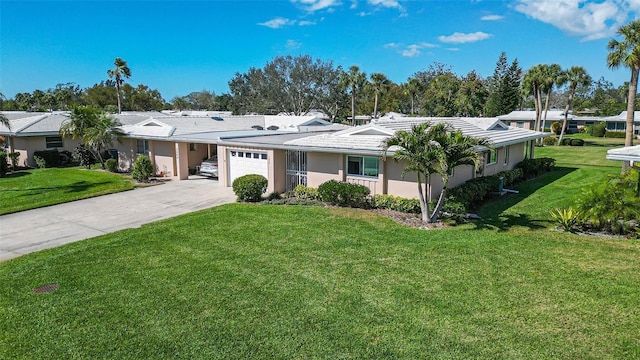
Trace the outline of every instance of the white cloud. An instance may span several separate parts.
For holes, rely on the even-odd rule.
[[[404,57],[416,57],[420,55],[422,49],[429,48],[433,48],[438,47],[438,45],[425,42],[420,42],[422,43],[408,45],[403,49],[398,52]],[[396,43],[389,43],[384,45],[385,48],[398,48],[403,45]]]
[[[316,22],[310,21],[299,21],[298,24],[300,26],[305,26],[316,25]]]
[[[504,19],[504,16],[498,15],[488,15],[481,17],[481,20],[484,21],[496,21]]]
[[[306,11],[310,12],[314,12],[319,10],[328,9],[342,4],[339,0],[291,0],[291,2],[301,4]]]
[[[534,19],[550,24],[556,27],[570,35],[581,36],[583,41],[595,40],[611,36],[627,19],[630,12],[640,10],[640,0],[605,0],[597,3],[584,0],[518,0],[514,9]]]
[[[289,39],[286,43],[286,48],[290,50],[294,50],[299,49],[302,45],[303,44],[299,42],[294,40]]]
[[[441,42],[450,43],[466,43],[475,42],[487,39],[493,35],[482,32],[468,33],[464,33],[456,32],[451,35],[447,36],[439,36],[438,38]]]
[[[461,49],[457,48],[446,48],[446,50],[453,51],[458,51]]]
[[[402,51],[401,54],[404,57],[415,57],[421,54],[419,45],[414,45],[416,44],[407,46],[407,48]]]
[[[291,20],[286,18],[278,17],[262,23],[258,23],[258,25],[265,26],[273,29],[277,29],[286,26],[290,25],[294,25],[296,22],[295,20]]]
[[[369,5],[378,6],[389,8],[401,8],[401,7],[397,0],[368,0]]]

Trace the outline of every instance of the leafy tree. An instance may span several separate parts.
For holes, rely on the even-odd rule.
[[[462,79],[460,85],[454,104],[458,115],[470,117],[482,116],[482,109],[483,109],[489,94],[480,77],[472,70],[467,76]]]
[[[171,104],[174,110],[178,110],[181,111],[187,109],[190,105],[188,100],[184,97],[175,97],[171,100]]]
[[[198,92],[193,92],[185,96],[185,100],[190,103],[190,109],[197,110],[214,110],[215,104],[216,96],[214,92],[208,92],[207,90],[203,90]]]
[[[574,66],[562,73],[558,80],[558,85],[561,86],[568,83],[569,85],[569,95],[564,114],[565,115],[558,140],[558,145],[560,145],[566,130],[568,121],[568,113],[571,108],[577,87],[580,85],[587,86],[591,84],[592,80],[585,69],[580,66]]]
[[[83,141],[87,146],[95,151],[97,158],[100,162],[103,169],[105,168],[105,162],[102,156],[103,151],[108,149],[118,138],[123,133],[117,128],[122,125],[118,120],[104,114],[100,114],[95,124],[87,129],[83,137]]]
[[[94,85],[91,87],[84,90],[82,97],[85,103],[90,106],[102,109],[106,109],[107,106],[117,104],[117,94],[114,80],[107,80]]]
[[[455,101],[460,85],[460,81],[455,74],[451,72],[447,72],[437,76],[430,82],[428,87],[424,94],[422,104],[422,111],[427,113],[425,115],[441,117],[455,116],[457,112],[455,105]]]
[[[255,112],[269,114],[274,114],[282,112],[297,115],[307,114],[311,110],[330,106],[334,98],[334,94],[339,88],[340,75],[342,71],[340,67],[334,68],[332,62],[313,59],[308,55],[294,56],[279,56],[267,63],[263,69],[250,68],[248,72],[243,74],[237,73],[229,83],[234,102],[233,107],[234,113],[246,113]]]
[[[115,67],[113,69],[107,70],[107,74],[109,78],[115,78],[116,91],[118,103],[118,113],[122,113],[122,108],[121,93],[120,89],[123,83],[125,78],[127,79],[131,77],[131,70],[127,65],[126,61],[120,58],[121,57],[116,57],[114,63]]]
[[[633,146],[633,131],[635,104],[638,82],[638,74],[640,70],[640,20],[635,20],[620,27],[616,33],[624,38],[621,40],[611,39],[606,46],[609,51],[607,58],[607,65],[611,68],[617,68],[621,66],[628,67],[631,71],[631,75],[628,94],[626,123],[625,146]],[[623,166],[623,171],[630,166],[630,162],[625,162]]]
[[[356,99],[358,90],[362,88],[366,81],[366,74],[360,71],[359,66],[354,65],[349,68],[349,72],[343,73],[342,77],[342,81],[346,86],[349,90],[351,97],[351,114],[352,124],[355,124],[356,110]]]
[[[403,85],[403,89],[404,94],[410,97],[411,108],[410,114],[413,115],[415,114],[415,100],[418,95],[422,90],[422,83],[416,78],[410,78],[407,83]]]

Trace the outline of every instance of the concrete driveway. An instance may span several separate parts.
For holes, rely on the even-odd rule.
[[[182,181],[172,180],[160,185],[82,200],[53,206],[0,216],[0,262],[28,253],[128,228],[138,227],[147,223],[235,201],[235,196],[231,188],[220,186],[218,182],[209,178],[193,177]]]

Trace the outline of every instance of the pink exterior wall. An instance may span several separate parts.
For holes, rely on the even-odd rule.
[[[307,186],[316,188],[323,183],[330,180],[344,181],[344,155],[333,153],[319,153],[309,152],[307,155]]]
[[[173,142],[159,141],[150,141],[153,145],[153,147],[150,143],[150,147],[154,155],[152,161],[155,167],[155,171],[157,175],[161,174],[168,177],[172,176],[176,176],[175,151],[175,147]]]
[[[33,155],[35,151],[52,150],[55,148],[46,148],[46,136],[34,136],[32,137],[9,137],[9,150],[15,152],[19,152],[20,156],[18,162],[20,166],[28,166],[35,167],[36,165]],[[82,142],[79,138],[74,139],[70,138],[63,138],[63,147],[57,148],[60,151],[66,150],[67,151],[73,152],[78,145]]]
[[[195,148],[192,152],[191,148],[191,144],[189,144],[189,159],[188,166],[190,169],[194,169],[202,163],[202,161],[208,158],[208,144],[198,144],[194,144]]]

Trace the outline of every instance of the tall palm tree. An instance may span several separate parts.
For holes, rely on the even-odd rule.
[[[375,73],[370,75],[371,83],[374,93],[374,106],[373,117],[377,119],[378,115],[377,113],[378,105],[379,95],[383,90],[389,83],[388,79],[385,74],[379,73]]]
[[[5,126],[11,131],[11,125],[9,120],[4,114],[0,113],[0,125],[4,125]]]
[[[638,82],[638,74],[640,70],[640,20],[636,20],[620,27],[616,33],[624,38],[621,40],[611,39],[606,46],[609,51],[607,55],[607,65],[611,68],[617,68],[621,66],[628,67],[631,71],[631,76],[629,84],[629,93],[627,106],[625,146],[633,146],[633,132],[635,104]],[[622,169],[624,171],[631,163],[625,162]]]
[[[438,131],[442,130],[442,125],[432,126],[430,122],[426,122],[413,126],[410,132],[402,130],[395,133],[395,135],[387,139],[383,145],[383,159],[386,158],[387,151],[392,150],[394,161],[403,161],[405,165],[401,175],[403,178],[406,173],[415,172],[417,176],[418,195],[421,211],[421,220],[426,223],[431,222],[432,215],[429,210],[429,205],[425,197],[425,189],[423,189],[423,178],[425,184],[429,184],[431,174],[442,174],[445,154],[439,144],[435,139],[439,136]]]
[[[534,129],[536,131],[540,131],[542,107],[542,92],[544,79],[543,66],[545,65],[539,64],[529,69],[524,76],[522,85],[524,95],[533,95],[536,114]]]
[[[416,96],[418,92],[420,92],[422,85],[420,81],[418,79],[414,78],[410,78],[407,83],[403,86],[404,90],[404,94],[410,96],[411,104],[411,110],[410,112],[412,116],[415,112],[415,107],[414,105]]]
[[[542,69],[543,77],[543,90],[546,94],[546,97],[544,111],[541,128],[544,132],[545,127],[549,104],[554,85],[556,84],[558,80],[562,73],[562,68],[557,64],[553,64],[549,65],[543,65]]]
[[[118,104],[118,113],[120,114],[122,110],[121,99],[121,95],[120,88],[124,82],[124,78],[131,78],[131,73],[130,69],[127,65],[126,61],[118,57],[114,60],[115,69],[107,70],[108,78],[114,78],[116,87]]]
[[[352,124],[355,124],[356,108],[356,101],[357,91],[363,86],[366,81],[366,74],[360,71],[359,67],[353,64],[350,68],[348,73],[343,73],[343,76],[342,80],[345,84],[350,90],[351,94],[351,106],[352,120]]]
[[[569,94],[564,113],[564,119],[560,135],[558,139],[558,145],[562,144],[562,139],[566,131],[568,120],[568,114],[573,102],[576,90],[578,85],[587,86],[591,84],[592,80],[585,69],[580,66],[573,66],[562,73],[557,82],[558,86],[562,86],[568,83],[569,85]]]

